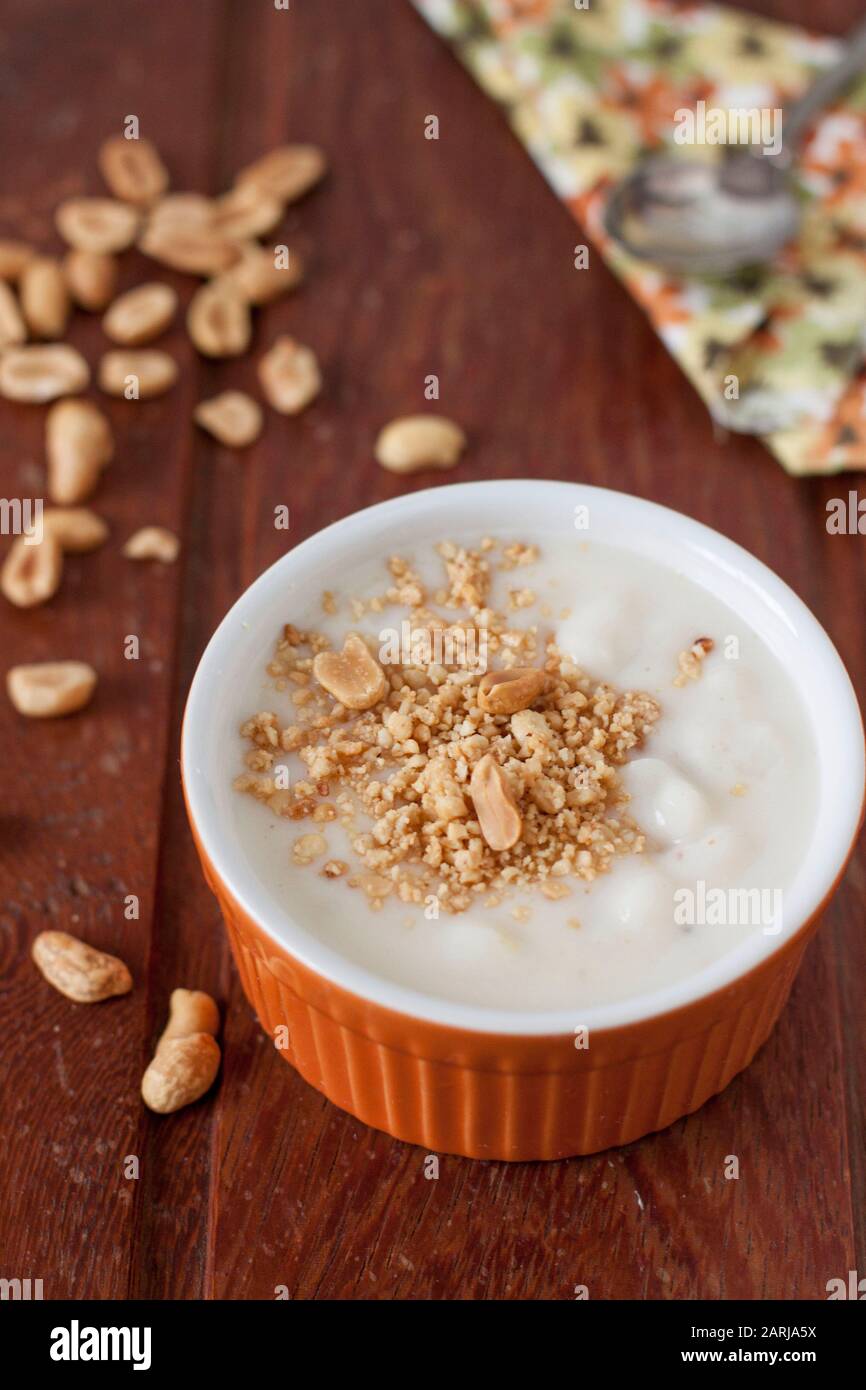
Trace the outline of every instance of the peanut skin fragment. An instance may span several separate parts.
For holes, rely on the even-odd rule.
[[[63,995],[76,1002],[91,1003],[130,992],[132,986],[132,978],[126,965],[116,957],[97,950],[70,934],[60,931],[43,931],[36,938],[32,947],[32,958],[46,980]]]
[[[498,852],[510,849],[520,839],[523,827],[522,819],[507,778],[503,770],[491,754],[485,754],[473,768],[469,788],[483,837],[491,849]]]

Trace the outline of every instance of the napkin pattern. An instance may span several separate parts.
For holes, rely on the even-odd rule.
[[[805,211],[801,235],[769,264],[725,279],[670,276],[624,253],[603,232],[602,213],[610,188],[646,155],[674,145],[675,113],[684,108],[776,108],[792,101],[838,56],[839,42],[720,6],[649,0],[411,0],[424,17],[445,37],[483,89],[503,106],[511,125],[545,177],[631,292],[720,424],[757,433],[792,474],[829,473],[866,466],[866,79],[817,122],[799,156],[796,176]],[[739,399],[727,401],[731,386],[734,377]]]

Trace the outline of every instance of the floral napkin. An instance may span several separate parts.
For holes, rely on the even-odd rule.
[[[758,434],[793,475],[866,468],[866,79],[850,90],[844,101],[821,117],[801,150],[795,173],[805,208],[801,235],[768,265],[723,279],[671,276],[625,253],[603,232],[602,213],[611,188],[646,154],[674,145],[675,113],[685,108],[778,108],[795,99],[839,54],[839,42],[719,6],[654,0],[411,0],[449,43],[485,91],[503,106],[513,128],[546,178],[641,306],[720,424]],[[725,385],[734,379],[739,398],[729,405]]]

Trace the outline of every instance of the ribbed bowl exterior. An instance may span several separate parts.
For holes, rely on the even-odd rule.
[[[262,1025],[284,1056],[308,1082],[364,1123],[434,1152],[511,1161],[564,1158],[628,1143],[697,1109],[748,1065],[779,1019],[816,918],[770,958],[724,989],[667,1014],[589,1035],[588,1046],[576,1046],[576,1036],[520,1036],[473,1032],[426,1022],[388,1009],[350,993],[300,963],[249,918],[231,896],[200,849],[205,874],[220,903],[243,987]]]

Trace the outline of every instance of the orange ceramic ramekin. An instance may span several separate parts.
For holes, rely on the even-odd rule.
[[[748,1065],[779,1017],[809,938],[849,859],[863,811],[864,735],[851,682],[828,637],[798,598],[766,567],[724,537],[672,511],[607,490],[533,480],[459,485],[412,494],[347,518],[295,548],[252,585],[224,620],[205,652],[190,691],[182,741],[182,766],[189,817],[207,879],[220,904],[245,991],[263,1026],[306,1080],[363,1122],[434,1151],[508,1160],[554,1159],[626,1143],[692,1112]],[[504,1011],[457,1003],[381,978],[326,946],[259,878],[246,860],[234,828],[232,778],[239,761],[238,725],[248,713],[238,692],[245,672],[264,666],[281,623],[302,616],[321,591],[368,559],[459,534],[503,533],[538,541],[572,527],[577,507],[589,530],[577,538],[617,544],[673,567],[726,602],[784,662],[812,721],[819,772],[812,840],[796,878],[785,893],[785,924],[778,937],[757,932],[697,976],[624,1002],[569,1013]]]

